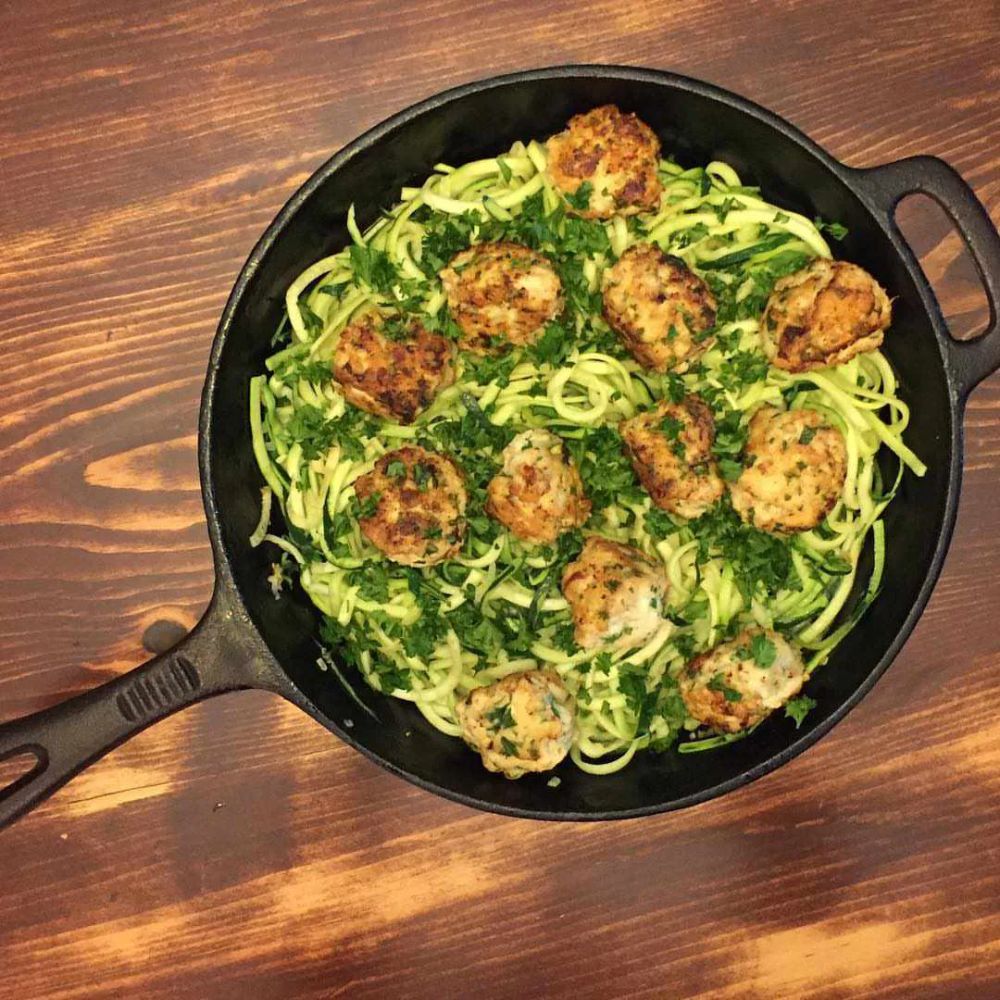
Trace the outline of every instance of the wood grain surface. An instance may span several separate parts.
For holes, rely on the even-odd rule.
[[[954,545],[930,607],[893,669],[856,711],[817,747],[753,787],[681,814],[610,825],[545,825],[483,815],[409,787],[362,759],[295,710],[264,693],[231,694],[174,717],[120,748],[0,837],[0,998],[128,997],[987,997],[1000,995],[1000,720],[997,713],[1000,519],[1000,377],[976,390],[968,405],[965,485]],[[214,325],[244,257],[285,198],[331,152],[391,112],[448,85],[516,68],[569,61],[623,62],[674,69],[735,89],[785,115],[849,164],[868,165],[919,152],[948,158],[999,219],[1000,9],[995,2],[630,2],[591,0],[268,2],[261,0],[16,0],[0,4],[0,572],[0,720],[42,708],[138,664],[170,631],[192,626],[206,605],[213,575],[198,486],[195,448],[197,402]],[[941,214],[906,204],[905,225],[959,332],[983,323],[982,294]]]

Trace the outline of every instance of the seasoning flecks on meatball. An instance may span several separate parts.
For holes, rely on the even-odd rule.
[[[415,319],[402,327],[399,340],[387,335],[384,322],[377,312],[368,312],[349,323],[341,333],[334,353],[333,374],[345,399],[357,407],[383,418],[409,424],[432,402],[439,392],[454,382],[453,345],[447,338],[429,332]]]
[[[565,568],[562,580],[562,591],[572,610],[575,643],[584,650],[604,646],[616,649],[637,647],[648,641],[663,624],[665,605],[669,585],[664,569],[637,549],[595,536],[588,537],[579,556]]]
[[[532,670],[509,675],[491,685],[475,689],[456,705],[456,712],[466,744],[481,754],[483,764],[488,771],[499,772],[512,779],[527,773],[551,770],[563,760],[570,748],[574,732],[574,712],[572,698],[556,673],[544,670]]]
[[[858,354],[878,349],[891,320],[891,303],[885,291],[877,281],[863,269],[851,263],[817,258],[800,270],[776,281],[760,325],[765,352],[776,367],[793,372],[801,372],[844,363]]]
[[[800,651],[781,635],[771,630],[751,628],[693,659],[680,673],[677,683],[688,714],[701,724],[723,733],[737,733],[756,724],[800,692],[805,679],[805,669]]]
[[[355,492],[363,511],[358,523],[366,538],[394,562],[409,566],[431,566],[451,558],[460,550],[464,537],[467,494],[461,473],[449,458],[417,446],[408,445],[388,453],[378,460],[373,470],[355,481]]]
[[[807,409],[783,411],[771,406],[762,406],[752,417],[749,424],[743,471],[730,488],[733,507],[745,522],[770,533],[787,534],[809,530],[819,525],[836,503],[846,478],[846,446],[841,430],[827,424],[821,414]]]
[[[547,323],[559,315],[563,307],[562,285],[559,277],[550,261],[541,254],[520,244],[503,241],[477,244],[457,254],[440,274],[451,314],[462,332],[460,344],[463,348],[485,354],[498,346],[524,346],[532,343],[539,337]]]
[[[619,429],[626,450],[638,478],[657,506],[682,518],[697,518],[724,496],[725,488],[712,453],[715,429],[711,409],[698,396],[688,395],[679,404],[664,400],[652,410],[622,422]]]
[[[677,258],[669,256],[653,243],[638,243],[627,249],[615,264],[605,272],[603,280],[603,313],[608,323],[618,334],[627,349],[644,367],[659,372],[682,371],[709,346],[716,317],[716,302],[706,283]]]
[[[562,440],[556,435],[544,429],[530,429],[515,436],[502,453],[502,469],[490,482],[488,488],[487,512],[503,524],[515,535],[525,541],[550,544],[566,531],[581,525],[589,518],[591,506],[585,495],[580,475]]]
[[[621,112],[615,105],[605,105],[571,118],[566,130],[550,137],[547,143],[547,174],[553,186],[565,196],[571,196],[570,210],[586,218],[607,219],[616,214],[629,215],[658,208],[663,187],[657,174],[660,151],[659,139],[649,126],[634,114]],[[588,184],[589,198],[581,198],[580,187]]]

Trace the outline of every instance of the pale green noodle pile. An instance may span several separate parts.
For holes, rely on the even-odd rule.
[[[348,219],[354,246],[314,263],[288,288],[285,332],[291,339],[251,384],[250,414],[256,455],[267,484],[257,545],[265,539],[284,550],[304,589],[328,620],[323,636],[379,690],[410,701],[438,729],[457,737],[454,702],[471,688],[537,665],[556,669],[577,699],[577,737],[570,756],[592,774],[616,771],[643,747],[665,748],[695,724],[686,718],[673,678],[689,657],[752,622],[776,627],[805,648],[810,671],[823,662],[861,610],[837,628],[866,542],[874,547],[874,572],[861,606],[876,593],[885,556],[881,516],[896,487],[883,483],[875,458],[883,445],[919,476],[925,468],[902,441],[909,417],[890,365],[878,351],[836,368],[796,376],[768,366],[761,352],[757,325],[771,283],[816,255],[831,256],[828,244],[813,221],[766,203],[723,162],[689,170],[662,161],[663,199],[656,215],[599,223],[570,218],[544,177],[545,147],[516,143],[506,155],[453,168],[441,164],[421,187],[403,189],[401,202],[363,233]],[[380,421],[346,405],[329,373],[338,334],[357,310],[375,305],[421,314],[429,327],[453,332],[435,270],[470,242],[488,238],[527,241],[557,261],[571,307],[536,348],[484,362],[463,354],[458,378],[411,427]],[[699,392],[714,408],[719,431],[716,449],[725,469],[736,470],[746,418],[761,403],[818,409],[845,434],[849,468],[843,495],[823,526],[783,542],[741,526],[726,506],[692,523],[651,508],[622,455],[613,427],[663,397]],[[585,529],[630,544],[663,561],[671,583],[669,618],[645,647],[612,654],[576,650],[571,643],[568,606],[558,587],[562,568],[581,543],[576,532],[551,549],[525,547],[481,512],[482,493],[506,439],[529,426],[546,426],[571,443],[596,509]],[[600,275],[628,245],[640,239],[655,241],[711,282],[721,305],[715,344],[684,377],[650,375],[624,352],[600,316]],[[352,483],[382,454],[410,440],[449,454],[463,467],[470,486],[469,532],[461,558],[423,571],[388,563],[359,533]],[[277,498],[288,529],[280,535],[266,534],[272,498]],[[711,747],[729,737],[681,743],[687,749]]]

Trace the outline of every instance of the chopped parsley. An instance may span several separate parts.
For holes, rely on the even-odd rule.
[[[817,705],[816,701],[807,695],[800,695],[789,700],[785,706],[785,717],[792,719],[795,723],[796,729],[799,729],[807,714]]]
[[[814,218],[814,224],[819,232],[825,232],[833,239],[837,241],[841,241],[848,235],[849,230],[839,222],[827,222],[820,217]]]
[[[514,728],[515,722],[510,703],[495,707],[484,714],[491,729],[495,732],[505,729]]]
[[[726,702],[730,703],[734,703],[742,701],[742,694],[725,683],[725,675],[721,672],[717,672],[707,684],[708,689],[712,691],[722,693]]]
[[[357,279],[374,290],[390,295],[394,284],[399,281],[399,275],[386,252],[353,244],[348,248],[352,269]]]
[[[680,435],[686,426],[682,420],[667,414],[660,420],[659,429],[671,443],[671,449],[675,456],[683,460],[686,453],[686,446]]]
[[[794,571],[789,544],[782,538],[768,534],[742,522],[727,500],[723,500],[700,517],[690,522],[690,527],[699,544],[699,558],[708,559],[715,553],[732,565],[737,586],[744,597],[750,598],[762,591],[768,595],[774,595],[779,590],[789,584]]]
[[[574,209],[581,210],[589,209],[590,201],[593,190],[593,184],[589,181],[584,181],[578,187],[575,192],[566,195],[566,200]]]
[[[759,667],[766,668],[772,666],[775,661],[777,650],[775,643],[764,634],[759,633],[754,635],[751,641],[751,653],[752,657]]]

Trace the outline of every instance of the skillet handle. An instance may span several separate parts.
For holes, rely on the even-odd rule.
[[[948,337],[945,346],[961,400],[983,379],[1000,367],[1000,325],[997,320],[1000,301],[1000,236],[988,213],[966,181],[947,162],[932,156],[917,156],[854,172],[861,186],[888,217],[889,223],[895,228],[894,211],[898,202],[906,195],[919,192],[933,197],[948,214],[970,251],[986,293],[990,315],[985,333],[970,341],[958,341]]]
[[[252,675],[243,667],[248,657],[238,640],[238,633],[217,594],[195,629],[171,650],[104,684],[43,711],[0,725],[0,762],[26,754],[34,758],[34,767],[6,787],[0,787],[0,829],[44,800],[92,762],[154,722],[201,699],[230,690],[252,686]]]

